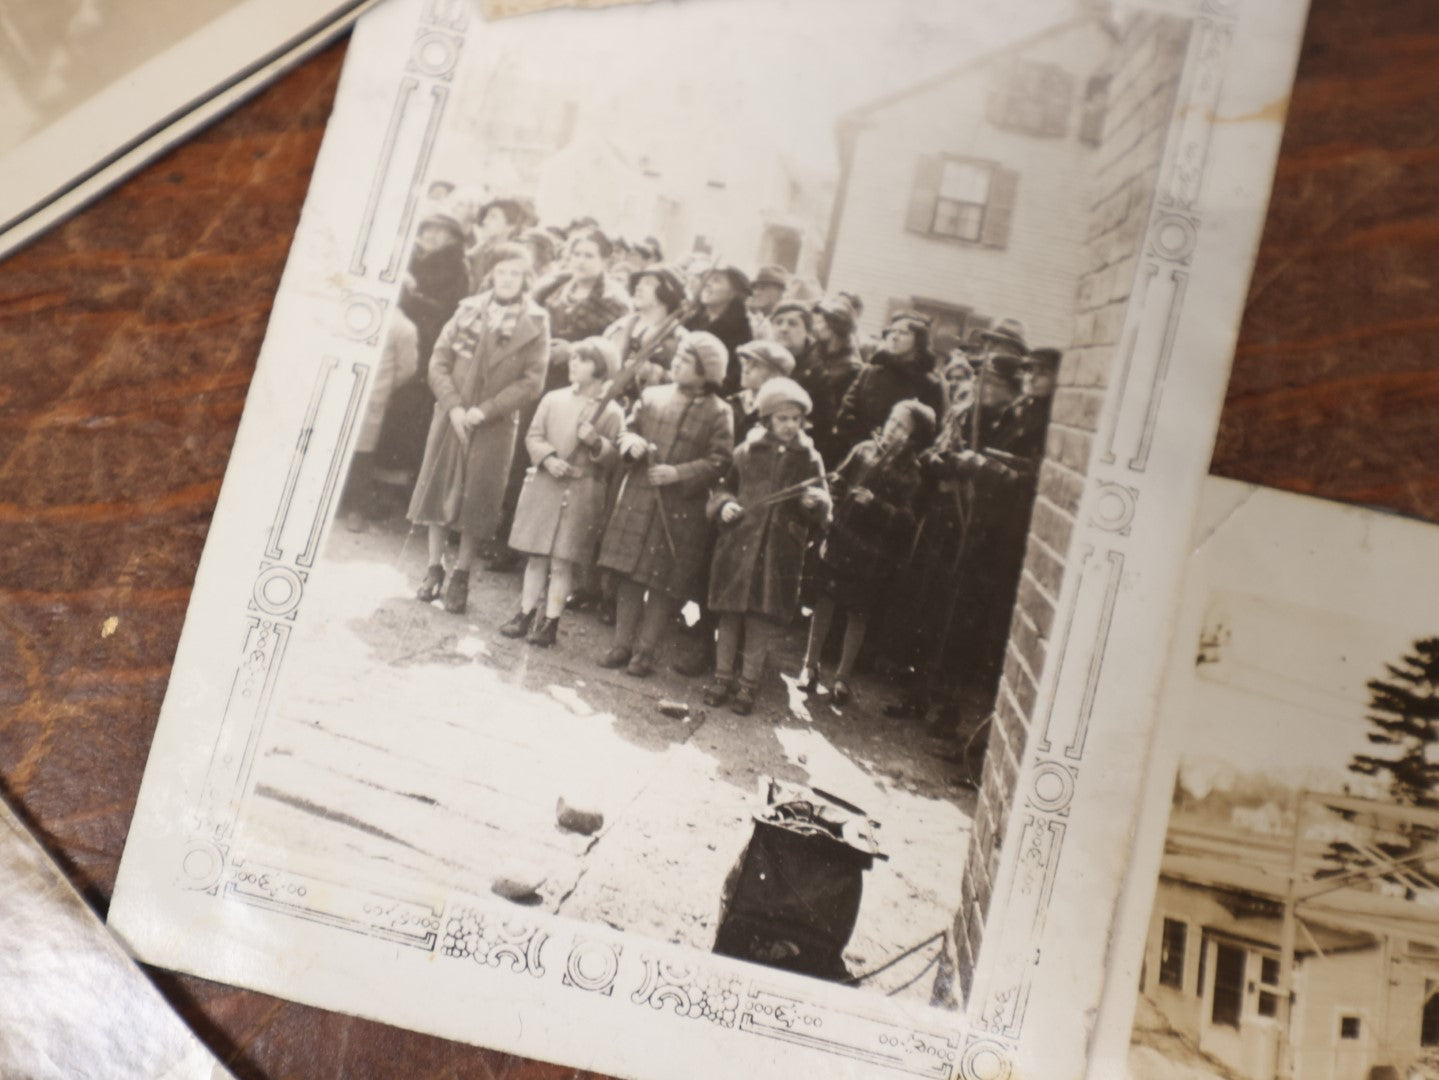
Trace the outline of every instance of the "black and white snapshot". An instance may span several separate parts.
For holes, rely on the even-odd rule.
[[[1129,1074],[1141,1080],[1418,1080],[1439,1077],[1439,809],[1434,760],[1439,741],[1439,641],[1430,625],[1374,622],[1248,593],[1216,591],[1206,612],[1153,911],[1147,933]]]
[[[183,41],[185,37],[241,2],[235,0],[49,0],[0,4],[0,154],[8,150],[120,81],[136,67]]]
[[[1055,608],[1068,546],[1035,513],[1046,494],[1074,511],[1141,243],[1190,28],[1186,20],[1066,0],[1034,0],[974,31],[973,9],[925,0],[900,20],[884,4],[699,0],[568,20],[540,16],[485,26],[471,40],[417,198],[399,299],[391,308],[337,508],[258,750],[240,831],[251,858],[324,876],[473,894],[942,1008],[958,1008],[955,935],[975,804],[1007,667],[1037,682],[1044,634],[1024,606]]]

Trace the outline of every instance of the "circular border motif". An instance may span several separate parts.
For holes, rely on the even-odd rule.
[[[593,992],[603,992],[611,987],[618,973],[619,955],[615,948],[603,942],[578,942],[571,950],[566,960],[566,972],[570,982],[581,989]],[[587,973],[584,967],[597,961],[600,966],[600,974]]]
[[[999,1043],[984,1041],[977,1041],[966,1047],[960,1060],[960,1075],[967,1080],[1009,1080],[1012,1075],[1012,1067],[1008,1049]]]
[[[1061,765],[1051,762],[1044,762],[1037,766],[1032,783],[1032,800],[1041,811],[1053,813],[1067,809],[1074,795],[1075,783],[1072,773]],[[1046,793],[1050,780],[1058,780],[1058,790]]]
[[[1129,529],[1133,522],[1137,508],[1137,499],[1134,490],[1113,482],[1102,482],[1098,488],[1096,502],[1092,517],[1095,525],[1107,531],[1121,533]]]
[[[273,565],[263,570],[256,579],[253,590],[253,600],[257,608],[271,617],[285,617],[297,609],[303,594],[303,581],[295,570],[283,565]],[[271,586],[281,582],[286,591],[282,599],[276,599],[271,593]]]
[[[181,860],[181,867],[187,887],[197,890],[207,890],[217,885],[224,871],[225,860],[223,854],[217,845],[208,841],[194,841],[187,849]]]
[[[346,336],[356,341],[366,341],[377,335],[382,325],[386,306],[384,301],[362,293],[351,293],[345,297],[342,318],[343,329]]]
[[[1152,240],[1156,253],[1163,258],[1175,261],[1186,260],[1193,252],[1197,243],[1197,230],[1193,222],[1182,216],[1174,214],[1166,214],[1157,219],[1152,231]]]
[[[422,74],[432,77],[447,77],[454,71],[458,58],[458,42],[448,35],[437,32],[428,32],[417,37],[412,48],[411,61],[413,67]]]

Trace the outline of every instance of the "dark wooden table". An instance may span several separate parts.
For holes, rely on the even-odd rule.
[[[107,905],[204,539],[338,77],[344,47],[334,47],[0,267],[0,605],[0,785],[98,910]],[[1315,0],[1213,465],[1220,475],[1396,510],[1439,523],[1439,74],[1439,9],[1432,0]],[[258,1078],[554,1078],[587,1075],[364,1022],[187,977],[154,973],[162,990],[238,1076]]]

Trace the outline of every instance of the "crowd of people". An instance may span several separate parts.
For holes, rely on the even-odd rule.
[[[526,199],[433,205],[420,223],[396,317],[389,329],[346,490],[347,522],[359,529],[376,512],[384,482],[405,486],[408,520],[426,531],[428,559],[416,596],[462,614],[478,564],[498,573],[524,567],[517,606],[498,632],[542,648],[557,645],[564,620],[587,608],[614,629],[599,664],[640,679],[653,674],[671,645],[675,670],[709,677],[703,699],[743,714],[753,710],[776,636],[809,620],[797,685],[842,707],[855,697],[854,675],[860,664],[887,673],[898,692],[884,711],[952,722],[982,718],[994,702],[1022,562],[1059,353],[1029,347],[1018,322],[1006,319],[963,340],[934,341],[929,319],[910,311],[892,315],[878,341],[861,338],[862,301],[767,265],[754,274],[697,253],[670,264],[657,241],[619,242],[591,219],[542,228]]]

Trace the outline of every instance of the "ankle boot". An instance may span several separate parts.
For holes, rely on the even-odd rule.
[[[533,646],[544,647],[551,647],[556,644],[559,621],[559,617],[552,617],[544,616],[535,618],[533,627],[528,636],[528,643]]]
[[[467,609],[468,592],[470,581],[470,570],[455,570],[451,573],[444,591],[443,605],[445,610],[452,614],[464,614]]]
[[[537,608],[527,612],[521,611],[516,614],[499,628],[499,633],[507,638],[516,639],[525,638],[530,631],[535,621],[538,610]]]
[[[419,601],[428,603],[438,598],[441,594],[445,579],[445,572],[443,566],[439,564],[429,565],[415,596]]]

